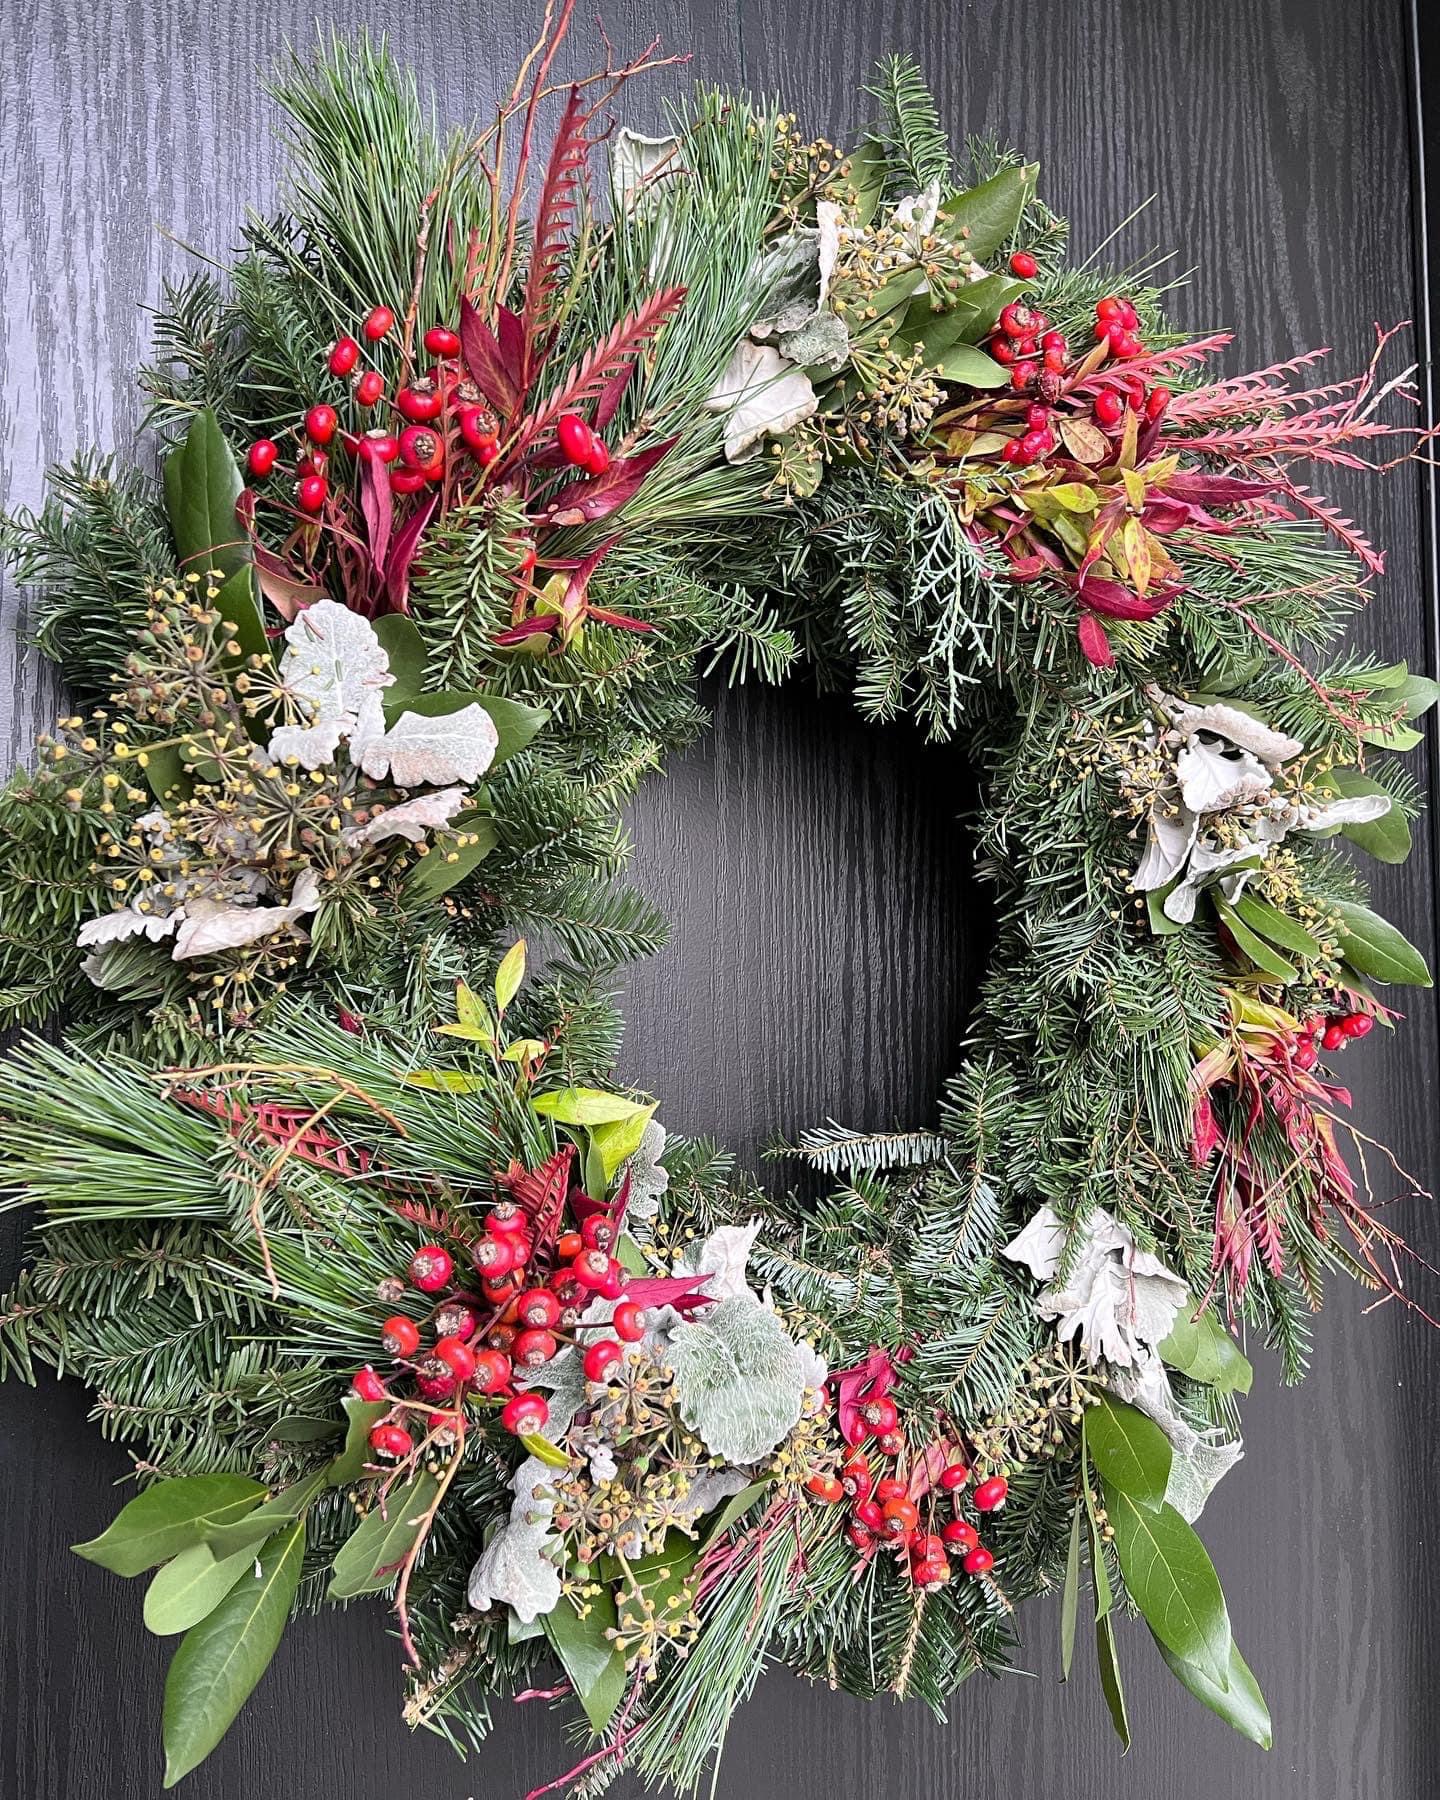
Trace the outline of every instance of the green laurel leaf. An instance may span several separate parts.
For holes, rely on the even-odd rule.
[[[1273,1735],[1270,1715],[1258,1683],[1236,1646],[1232,1643],[1226,1688],[1218,1687],[1200,1668],[1177,1657],[1156,1637],[1156,1645],[1167,1667],[1189,1692],[1243,1736],[1267,1751],[1272,1747]]]
[[[209,568],[219,569],[227,579],[244,570],[249,578],[251,558],[247,539],[235,513],[244,485],[241,472],[212,410],[197,412],[185,435],[164,460],[163,479],[166,508],[183,570],[204,575]]]
[[[236,1474],[182,1477],[158,1483],[129,1502],[100,1537],[71,1547],[76,1554],[125,1577],[134,1576],[160,1564],[203,1539],[206,1528],[239,1520],[266,1497],[263,1485]]]
[[[1157,1348],[1163,1361],[1191,1379],[1213,1388],[1222,1395],[1234,1392],[1249,1394],[1253,1377],[1252,1367],[1229,1334],[1210,1310],[1195,1319],[1182,1309],[1170,1332]]]
[[[438,1484],[435,1478],[424,1471],[390,1494],[382,1508],[377,1505],[362,1521],[335,1556],[327,1597],[339,1601],[381,1591],[391,1585],[417,1536],[421,1519],[433,1500]]]
[[[591,1599],[586,1617],[582,1620],[569,1602],[563,1599],[542,1619],[546,1634],[574,1688],[594,1733],[602,1733],[623,1696],[626,1680],[624,1662],[605,1633],[617,1628],[618,1616],[612,1595],[606,1590]]]
[[[1096,1406],[1086,1411],[1084,1422],[1084,1445],[1103,1480],[1142,1505],[1152,1509],[1163,1505],[1172,1462],[1171,1444],[1157,1425],[1135,1407],[1105,1395]]]
[[[154,1576],[146,1592],[143,1611],[145,1627],[157,1637],[182,1633],[209,1615],[247,1570],[253,1569],[259,1545],[253,1544],[218,1559],[208,1544],[193,1545],[162,1567]]]
[[[1427,987],[1433,985],[1430,972],[1421,953],[1393,926],[1365,906],[1351,902],[1337,902],[1333,908],[1338,916],[1341,951],[1345,960],[1362,974],[1382,982]]]
[[[1166,1504],[1152,1508],[1107,1482],[1104,1487],[1106,1509],[1114,1532],[1114,1546],[1128,1592],[1159,1640],[1183,1661],[1193,1664],[1222,1690],[1226,1687],[1232,1646],[1228,1615],[1218,1577],[1198,1536],[1174,1508]]]

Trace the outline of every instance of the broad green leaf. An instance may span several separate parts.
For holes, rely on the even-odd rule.
[[[143,766],[147,783],[156,799],[163,804],[168,801],[173,804],[190,798],[193,792],[193,780],[183,761],[178,745],[170,744],[155,748],[142,748]]]
[[[1149,923],[1153,936],[1167,936],[1177,934],[1185,929],[1184,924],[1171,919],[1164,911],[1164,901],[1176,882],[1172,882],[1163,889],[1147,891],[1146,898]]]
[[[1232,1637],[1221,1585],[1202,1543],[1189,1524],[1168,1503],[1152,1509],[1110,1484],[1104,1483],[1105,1505],[1114,1534],[1114,1546],[1129,1595],[1161,1642],[1183,1660],[1195,1664],[1223,1689],[1227,1679]]]
[[[147,1590],[143,1612],[145,1627],[157,1636],[171,1636],[185,1631],[209,1615],[246,1572],[253,1570],[259,1548],[266,1541],[264,1533],[257,1541],[218,1560],[208,1544],[193,1545],[157,1571]]]
[[[489,1077],[453,1070],[419,1070],[407,1073],[403,1078],[404,1085],[426,1090],[464,1094],[483,1091],[490,1081]]]
[[[762,1495],[768,1491],[770,1483],[757,1480],[729,1498],[706,1524],[698,1541],[698,1548],[706,1549],[742,1518]]]
[[[1238,949],[1262,973],[1281,983],[1288,983],[1297,977],[1298,969],[1282,957],[1241,919],[1238,913],[1221,895],[1218,889],[1211,889],[1210,895],[1215,911],[1232,936]]]
[[[591,1598],[587,1615],[582,1621],[569,1601],[563,1598],[544,1618],[545,1631],[585,1711],[593,1731],[598,1734],[604,1730],[624,1694],[626,1682],[625,1664],[605,1633],[617,1627],[618,1617],[612,1595],[607,1591]]]
[[[615,1256],[627,1273],[637,1276],[644,1276],[651,1272],[639,1244],[628,1232],[622,1232],[614,1251]]]
[[[397,715],[402,710],[416,710],[411,703],[422,694],[427,658],[426,647],[415,621],[406,614],[390,613],[373,621],[375,633],[388,658],[389,670],[394,679],[392,685],[384,690],[384,706],[393,708]]]
[[[1158,1425],[1134,1407],[1107,1395],[1085,1414],[1085,1442],[1089,1455],[1103,1480],[1147,1507],[1156,1508],[1163,1504],[1172,1461],[1172,1447]]]
[[[219,569],[227,579],[243,569],[251,580],[249,543],[235,513],[244,485],[242,474],[211,410],[198,412],[181,440],[165,459],[163,474],[166,508],[180,560],[186,573]]]
[[[1178,1658],[1156,1637],[1157,1648],[1170,1671],[1194,1696],[1243,1736],[1267,1751],[1272,1747],[1272,1727],[1267,1705],[1252,1673],[1233,1642],[1225,1689],[1217,1686],[1199,1667]]]
[[[245,657],[258,656],[268,661],[273,655],[256,591],[252,569],[247,566],[227,578],[212,604],[221,617],[231,624]],[[268,738],[268,727],[259,718],[247,721],[247,731],[259,738]],[[234,663],[238,673],[244,658],[235,658]]]
[[[1014,235],[1038,174],[1038,165],[1011,166],[975,187],[952,196],[942,204],[936,227],[955,243],[963,243],[983,265]]]
[[[1212,1311],[1207,1311],[1195,1319],[1182,1309],[1168,1335],[1157,1348],[1162,1360],[1191,1379],[1213,1388],[1221,1394],[1250,1392],[1253,1374],[1251,1365]]]
[[[1428,987],[1432,985],[1430,972],[1420,952],[1393,926],[1365,906],[1349,902],[1338,902],[1334,909],[1339,918],[1341,951],[1345,959],[1362,974],[1383,982]]]
[[[1424,675],[1408,674],[1398,686],[1394,696],[1403,708],[1405,719],[1412,720],[1419,718],[1440,700],[1440,684]]]
[[[440,1031],[456,1035],[462,1033],[475,1041],[489,1041],[495,1036],[495,1023],[486,1004],[462,980],[456,983],[456,1001],[457,1025],[438,1027]]]
[[[555,1444],[538,1433],[519,1433],[519,1441],[526,1452],[548,1466],[558,1468],[571,1468],[571,1458]]]
[[[1097,1619],[1095,1625],[1097,1660],[1101,1685],[1115,1732],[1120,1739],[1123,1751],[1128,1751],[1131,1743],[1131,1734],[1116,1650],[1113,1621],[1107,1613]]]
[[[667,1533],[664,1549],[629,1563],[629,1583],[623,1579],[617,1591],[617,1610],[621,1625],[633,1625],[640,1622],[647,1600],[656,1617],[683,1618],[688,1610],[689,1590],[695,1567],[701,1553],[701,1546],[676,1530]]]
[[[842,164],[843,172],[836,183],[841,189],[851,210],[853,224],[863,227],[873,219],[882,198],[888,172],[888,163],[884,147],[874,139],[866,138],[845,157]]]
[[[202,1541],[206,1527],[234,1522],[267,1497],[263,1485],[235,1474],[179,1477],[158,1483],[130,1501],[100,1537],[72,1547],[75,1553],[120,1575],[131,1577],[170,1559],[184,1549]]]
[[[221,1740],[273,1657],[288,1618],[302,1572],[305,1539],[304,1524],[298,1522],[268,1543],[260,1560],[260,1575],[243,1576],[207,1617],[189,1629],[177,1650],[167,1675],[163,1717],[163,1737],[166,1756],[165,1788],[171,1788],[206,1758]]]
[[[312,1502],[329,1485],[327,1465],[283,1489],[268,1501],[234,1524],[215,1527],[206,1531],[206,1545],[219,1560],[247,1549],[253,1556],[257,1546],[283,1526],[303,1517]]]
[[[446,690],[393,699],[388,689],[385,698],[386,726],[392,725],[403,710],[425,717],[442,717],[476,703],[490,716],[498,734],[498,743],[490,768],[497,767],[525,747],[549,717],[546,710],[476,690]]]
[[[966,343],[956,343],[930,363],[943,380],[977,389],[994,389],[1007,385],[1009,378],[1008,371],[977,347]]]
[[[327,1597],[337,1601],[384,1590],[395,1580],[401,1565],[414,1544],[424,1515],[433,1502],[438,1484],[433,1476],[422,1472],[391,1492],[382,1510],[379,1505],[363,1519],[335,1556]]]
[[[1343,825],[1341,834],[1377,860],[1393,864],[1405,861],[1412,848],[1411,824],[1399,806],[1393,804],[1388,812],[1372,821]],[[1389,793],[1382,784],[1352,767],[1333,769],[1326,778],[1327,787],[1347,797],[1365,796]]]
[[[900,334],[920,348],[927,363],[934,364],[958,344],[976,345],[992,333],[1002,308],[1021,293],[1024,285],[1005,276],[991,274],[978,281],[964,284],[938,312],[931,294],[918,295],[911,303]]]
[[[366,1401],[354,1394],[347,1394],[342,1401],[347,1420],[347,1430],[344,1446],[325,1472],[329,1486],[336,1488],[349,1487],[359,1479],[370,1456],[368,1433],[388,1409],[388,1401]]]
[[[1254,895],[1243,894],[1233,903],[1235,911],[1248,927],[1281,949],[1308,960],[1314,960],[1322,954],[1322,946],[1312,935],[1286,914]]]
[[[582,1181],[584,1190],[587,1194],[598,1198],[606,1195],[609,1185],[609,1178],[601,1151],[595,1140],[595,1131],[582,1131],[570,1133],[581,1143],[583,1151]]]
[[[646,1128],[656,1109],[653,1103],[640,1109],[627,1119],[598,1124],[591,1128],[592,1143],[599,1155],[606,1184],[611,1181],[622,1164],[638,1149]]]
[[[514,998],[524,979],[526,967],[526,941],[521,937],[505,954],[496,973],[494,985],[497,1008],[502,1014]]]
[[[313,1415],[296,1414],[282,1419],[269,1431],[269,1438],[275,1441],[291,1444],[318,1442],[339,1432],[341,1425],[337,1420]]]
[[[540,1094],[530,1103],[536,1113],[555,1119],[559,1123],[583,1126],[601,1125],[629,1119],[637,1113],[647,1110],[644,1105],[615,1094],[586,1087],[568,1087]]]
[[[405,878],[405,886],[409,893],[422,901],[436,899],[470,874],[498,843],[498,834],[493,819],[480,812],[465,812],[453,820],[453,829],[467,834],[473,841],[460,846],[451,837],[439,836],[425,855],[412,864]]]
[[[1082,1503],[1077,1500],[1073,1513],[1061,1607],[1061,1664],[1062,1680],[1068,1680],[1072,1667],[1078,1616],[1079,1589],[1081,1569]]]

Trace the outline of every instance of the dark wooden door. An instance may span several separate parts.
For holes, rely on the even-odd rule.
[[[856,90],[877,54],[894,47],[920,56],[958,128],[1012,139],[1045,161],[1045,189],[1087,249],[1153,193],[1118,249],[1176,246],[1177,314],[1196,326],[1234,325],[1253,365],[1325,343],[1363,359],[1373,321],[1424,315],[1417,28],[1400,0],[904,0],[883,9],[841,0],[616,0],[604,20],[617,44],[636,45],[658,28],[704,78],[778,89],[811,127],[840,132],[864,114]],[[1053,1609],[1025,1614],[1015,1677],[964,1691],[945,1730],[913,1708],[867,1707],[773,1676],[738,1722],[719,1781],[721,1798],[1065,1796],[1070,1799],[1424,1800],[1440,1792],[1440,1733],[1436,1733],[1440,1338],[1390,1307],[1368,1317],[1343,1294],[1322,1322],[1312,1378],[1296,1393],[1262,1385],[1247,1409],[1247,1457],[1211,1503],[1205,1526],[1230,1597],[1237,1636],[1271,1700],[1277,1747],[1264,1757],[1194,1707],[1162,1673],[1139,1627],[1122,1635],[1137,1747],[1121,1761],[1091,1672],[1059,1688]],[[632,975],[625,1073],[658,1092],[676,1126],[715,1131],[751,1158],[768,1137],[835,1114],[857,1124],[926,1120],[957,1041],[987,924],[958,823],[964,773],[902,732],[861,731],[844,704],[816,702],[799,683],[784,693],[717,695],[714,733],[634,807],[638,880],[675,919],[672,947]],[[140,411],[129,377],[147,342],[144,307],[183,260],[174,238],[220,250],[246,207],[271,197],[278,158],[254,70],[311,33],[316,1],[30,0],[9,10],[1,64],[0,491],[7,505],[38,499],[42,463],[86,441],[125,445]],[[99,1441],[79,1389],[3,1392],[0,1794],[7,1800],[150,1800],[158,1791],[162,1649],[142,1631],[137,1593],[68,1555],[67,1545],[102,1529],[125,1458]],[[184,1791],[196,1800],[379,1800],[397,1795],[505,1800],[564,1767],[559,1729],[535,1706],[507,1715],[484,1759],[462,1767],[436,1739],[409,1737],[395,1712],[399,1656],[378,1607],[296,1627],[244,1719]],[[482,109],[533,29],[530,0],[317,1],[326,22],[384,29],[454,115]],[[1433,582],[1422,553],[1429,492],[1421,471],[1328,486],[1390,550],[1390,572],[1358,634],[1364,646],[1433,670]],[[1365,1121],[1436,1187],[1436,1013],[1423,995],[1405,1032],[1352,1060]],[[9,592],[0,647],[0,757],[22,758],[55,698],[24,638],[25,596]],[[1376,881],[1385,912],[1434,951],[1433,864],[1426,853]],[[1403,1223],[1433,1257],[1440,1230],[1420,1207]]]

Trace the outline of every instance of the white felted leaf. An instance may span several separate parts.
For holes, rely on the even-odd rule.
[[[778,341],[778,348],[781,355],[800,367],[808,368],[822,366],[838,372],[848,360],[850,353],[850,339],[847,327],[835,313],[821,311],[799,328],[782,334]]]
[[[610,173],[612,192],[617,208],[625,212],[648,207],[664,181],[684,171],[679,152],[680,140],[673,136],[645,136],[621,125],[612,135],[610,155]]]
[[[287,648],[279,664],[283,682],[309,716],[304,724],[281,727],[271,738],[268,755],[277,763],[294,756],[311,771],[333,760],[341,739],[372,732],[382,727],[381,691],[393,683],[386,654],[370,622],[346,607],[329,599],[315,603],[300,613],[284,632]]]
[[[1215,1485],[1243,1455],[1243,1446],[1239,1440],[1226,1440],[1220,1431],[1199,1432],[1193,1428],[1177,1409],[1166,1371],[1158,1355],[1152,1353],[1139,1360],[1132,1368],[1111,1370],[1106,1384],[1110,1392],[1137,1408],[1158,1424],[1172,1447],[1172,1460],[1164,1499],[1189,1522],[1195,1522]]]
[[[705,1290],[708,1296],[718,1300],[740,1297],[753,1297],[746,1281],[748,1258],[760,1231],[760,1222],[753,1221],[744,1226],[725,1226],[717,1228],[697,1248],[693,1248],[674,1263],[674,1274],[709,1278]]]
[[[561,1576],[552,1557],[561,1542],[545,1523],[517,1523],[513,1521],[503,1526],[473,1566],[468,1587],[469,1605],[482,1612],[498,1602],[509,1606],[521,1622],[527,1624],[552,1611],[561,1598]]]
[[[473,702],[456,711],[433,717],[407,710],[401,713],[389,730],[354,737],[350,751],[366,774],[377,780],[388,778],[396,785],[406,787],[476,781],[489,766],[498,746],[498,732],[486,709]]]
[[[278,906],[244,906],[225,901],[201,899],[188,903],[172,956],[177,961],[219,953],[227,949],[245,947],[291,925],[319,908],[319,880],[315,870],[306,868],[297,878],[289,904]]]
[[[806,1365],[776,1314],[752,1299],[736,1298],[723,1301],[696,1319],[674,1326],[665,1355],[674,1377],[679,1414],[713,1454],[732,1464],[754,1464],[778,1445],[800,1419]]]
[[[466,793],[462,787],[452,787],[416,796],[381,812],[362,826],[353,827],[342,833],[342,842],[351,847],[379,842],[394,837],[402,837],[412,844],[420,842],[426,834],[447,824],[466,803]]]
[[[85,922],[78,932],[76,942],[78,947],[98,946],[141,935],[153,942],[171,934],[180,925],[182,914],[177,910],[165,915],[142,914],[130,906]]]
[[[1196,814],[1222,812],[1266,798],[1273,788],[1273,775],[1267,766],[1248,752],[1235,750],[1223,744],[1202,738],[1193,741],[1175,758],[1175,771],[1184,807]]]
[[[638,1147],[623,1166],[622,1179],[628,1177],[629,1184],[625,1219],[643,1222],[651,1220],[657,1215],[661,1196],[667,1191],[670,1177],[662,1162],[667,1136],[665,1128],[652,1118],[646,1125]]]
[[[726,460],[734,462],[754,454],[765,435],[782,435],[817,411],[818,398],[807,376],[771,347],[741,340],[705,404],[707,409],[726,414],[724,429]]]
[[[763,338],[798,329],[819,310],[821,298],[821,236],[815,228],[800,227],[772,240],[752,271],[752,285],[764,296],[761,303],[766,314],[751,327],[753,337]]]
[[[1220,703],[1214,703],[1201,707],[1183,704],[1177,706],[1172,715],[1175,730],[1187,736],[1202,732],[1224,737],[1232,744],[1251,753],[1269,765],[1278,765],[1301,753],[1304,747],[1301,741],[1280,732],[1236,708]]]

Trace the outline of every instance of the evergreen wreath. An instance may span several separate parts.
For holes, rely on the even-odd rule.
[[[873,128],[840,150],[769,105],[700,87],[658,139],[616,126],[611,106],[656,50],[572,84],[551,73],[572,9],[561,0],[488,129],[439,135],[384,48],[336,39],[274,83],[293,158],[282,212],[252,221],[225,280],[203,271],[168,293],[143,383],[163,449],[160,480],[94,456],[55,472],[49,504],[5,526],[75,708],[0,796],[0,1009],[11,1024],[65,1023],[0,1066],[0,1167],[17,1203],[40,1209],[31,1262],[0,1316],[3,1365],[26,1380],[44,1363],[90,1384],[101,1430],[133,1448],[138,1493],[81,1556],[148,1583],[145,1624],[178,1639],[163,1710],[167,1788],[210,1753],[262,1674],[292,1610],[386,1594],[410,1670],[404,1716],[464,1746],[483,1740],[497,1699],[548,1697],[584,1742],[560,1787],[597,1795],[621,1767],[692,1792],[769,1659],[860,1695],[915,1696],[940,1713],[967,1675],[1005,1667],[1020,1601],[1058,1589],[1065,1671],[1083,1599],[1116,1732],[1128,1743],[1118,1621],[1138,1612],[1175,1677],[1239,1732],[1268,1747],[1271,1724],[1192,1520],[1238,1454],[1247,1331],[1298,1376],[1328,1273],[1400,1295],[1399,1242],[1373,1209],[1411,1184],[1377,1156],[1345,1158],[1347,1096],[1326,1063],[1395,1013],[1380,991],[1431,980],[1419,953],[1370,909],[1343,838],[1387,862],[1406,856],[1418,792],[1399,764],[1436,685],[1334,647],[1380,557],[1294,470],[1400,460],[1425,434],[1381,419],[1408,371],[1321,385],[1309,357],[1238,379],[1205,373],[1227,339],[1172,328],[1155,272],[1066,262],[1066,226],[1037,197],[1035,166],[978,142],[956,151],[915,66],[898,57],[876,71]],[[998,923],[992,970],[934,1131],[809,1131],[792,1153],[839,1185],[826,1197],[763,1193],[714,1146],[664,1133],[651,1102],[616,1085],[612,972],[661,943],[664,922],[624,881],[623,806],[645,773],[703,729],[695,669],[776,682],[802,661],[862,711],[967,744],[984,786],[976,833]]]

